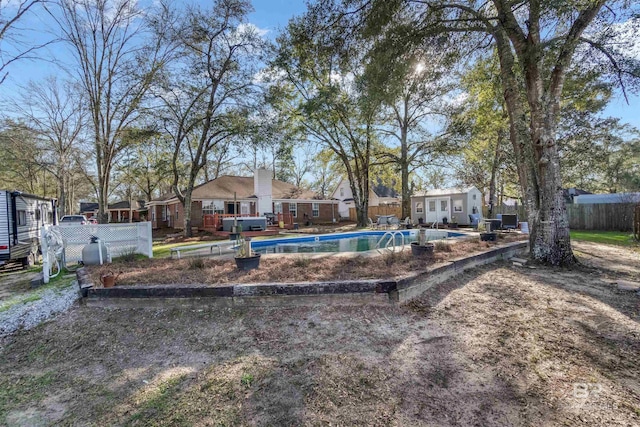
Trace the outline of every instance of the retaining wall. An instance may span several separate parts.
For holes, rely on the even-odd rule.
[[[335,304],[340,305],[367,304],[389,304],[402,303],[418,296],[433,286],[472,268],[512,257],[526,249],[529,242],[514,242],[495,247],[485,252],[455,259],[449,262],[430,267],[423,272],[392,280],[365,280],[289,283],[240,284],[220,286],[198,285],[156,285],[118,286],[110,288],[91,287],[90,278],[82,268],[78,270],[78,281],[86,296],[83,300],[89,305],[101,306],[148,307],[166,307],[219,306],[223,307],[244,306],[273,306]]]

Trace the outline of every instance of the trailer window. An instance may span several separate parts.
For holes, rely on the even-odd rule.
[[[17,212],[18,226],[23,226],[27,225],[26,216],[26,211],[22,210],[18,210]]]

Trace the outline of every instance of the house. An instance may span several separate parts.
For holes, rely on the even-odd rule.
[[[632,192],[630,193],[621,193],[599,194],[587,194],[575,196],[573,200],[575,204],[608,204],[631,203],[640,203],[640,192]]]
[[[411,218],[413,223],[424,223],[445,222],[445,217],[447,222],[456,222],[462,225],[470,225],[469,214],[482,214],[482,193],[474,186],[462,188],[435,189],[415,193],[411,198]]]
[[[298,222],[331,222],[338,216],[338,200],[324,200],[315,193],[272,178],[272,171],[265,169],[257,169],[253,177],[231,176],[225,175],[195,187],[192,194],[192,226],[216,230],[220,228],[222,219],[226,216],[259,216],[273,213],[291,227]],[[171,195],[150,201],[147,205],[153,228],[183,228],[184,208],[176,196]]]
[[[593,193],[581,189],[575,188],[566,188],[568,189],[563,189],[563,198],[565,199],[565,203],[568,204],[572,204],[577,196],[585,195],[589,195]]]
[[[108,205],[109,223],[123,222],[129,222],[129,214],[131,213],[133,222],[143,221],[146,220],[147,209],[144,200],[135,200],[132,207],[129,201],[121,201],[114,203]],[[92,202],[80,202],[80,214],[84,214],[88,219],[97,216],[98,212],[98,203]]]
[[[387,214],[396,213],[394,212],[385,212],[388,210],[399,210],[393,208],[401,208],[401,200],[398,194],[393,188],[385,186],[378,180],[377,185],[370,185],[369,196],[369,206],[370,210]],[[343,177],[332,194],[332,198],[339,200],[338,207],[338,213],[341,218],[350,218],[350,209],[355,209],[355,205],[351,189],[349,180]],[[370,213],[370,217],[375,216]]]

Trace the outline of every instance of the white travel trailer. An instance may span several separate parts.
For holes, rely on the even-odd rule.
[[[16,191],[0,190],[0,266],[10,261],[21,261],[24,266],[33,265],[40,254],[40,230],[43,224],[57,224],[56,200],[44,198]]]

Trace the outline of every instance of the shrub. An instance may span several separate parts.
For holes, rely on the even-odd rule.
[[[435,250],[441,252],[451,252],[452,250],[451,246],[445,241],[440,240],[435,242]]]
[[[298,256],[300,257],[296,257],[293,261],[293,264],[295,267],[304,268],[308,267],[310,265],[311,259],[303,256]]]
[[[204,269],[205,267],[205,263],[203,259],[198,257],[194,257],[196,258],[191,258],[189,261],[189,269]]]

